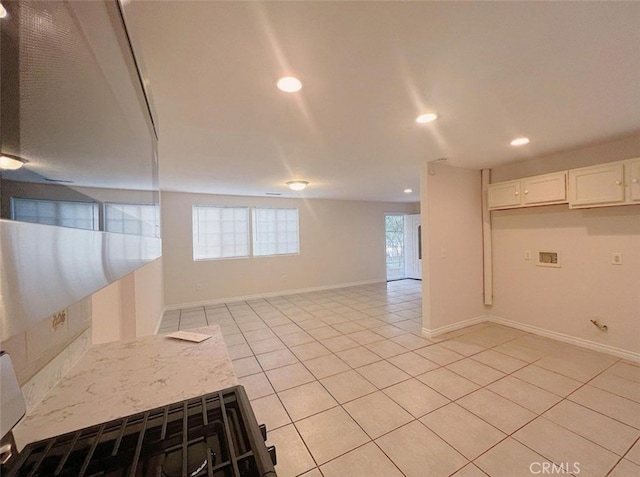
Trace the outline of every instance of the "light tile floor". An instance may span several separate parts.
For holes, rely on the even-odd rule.
[[[503,326],[487,323],[471,326],[431,340],[421,337],[421,282],[408,280],[174,311],[164,315],[160,333],[214,324],[220,325],[241,384],[245,386],[257,418],[268,426],[268,443],[276,445],[279,462],[276,467],[279,477],[304,477],[485,476],[576,475],[582,477],[623,477],[640,475],[640,366],[608,355],[593,352]]]

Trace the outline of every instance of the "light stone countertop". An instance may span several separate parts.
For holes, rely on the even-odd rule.
[[[238,381],[219,327],[214,325],[191,330],[213,336],[200,343],[196,343],[169,338],[159,335],[109,343],[93,346],[46,397],[12,430],[19,451],[29,443],[79,429],[237,385]]]

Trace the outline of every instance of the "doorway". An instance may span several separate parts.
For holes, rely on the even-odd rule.
[[[405,278],[414,279],[422,279],[422,257],[421,234],[421,218],[419,214],[405,215],[404,237],[405,273]]]
[[[421,259],[420,214],[409,215],[399,214],[387,214],[385,217],[385,240],[386,262],[386,271],[387,281],[399,280],[408,278],[413,279],[421,279]]]
[[[390,214],[385,216],[385,234],[386,240],[385,244],[386,256],[386,271],[387,281],[405,279],[404,250],[404,215]]]

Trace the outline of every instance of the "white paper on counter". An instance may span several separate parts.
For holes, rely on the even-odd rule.
[[[203,334],[199,333],[184,331],[178,331],[165,336],[169,338],[172,338],[199,343],[211,337],[210,335]]]

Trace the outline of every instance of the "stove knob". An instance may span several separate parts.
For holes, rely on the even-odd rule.
[[[276,450],[275,446],[269,446],[267,449],[273,465],[277,465],[277,461]]]
[[[264,441],[266,442],[267,438],[267,432],[266,425],[264,424],[260,424],[259,427],[263,440]]]

